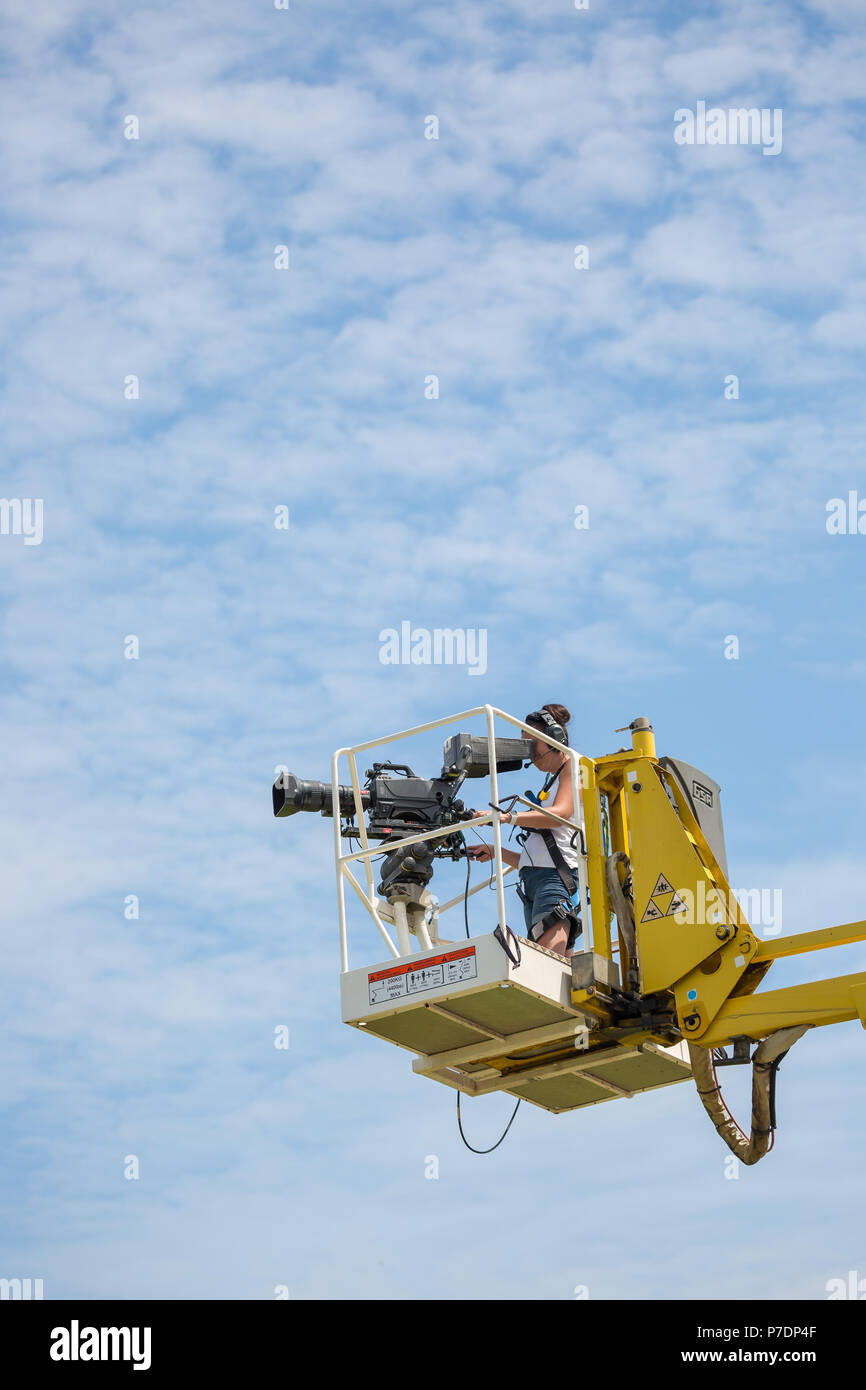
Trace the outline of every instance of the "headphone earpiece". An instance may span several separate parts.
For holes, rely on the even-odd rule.
[[[541,721],[548,736],[563,744],[567,745],[568,741],[564,728],[545,710],[534,711],[527,716],[525,722],[536,720]]]

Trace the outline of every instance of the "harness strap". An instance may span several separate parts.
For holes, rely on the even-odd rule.
[[[515,967],[519,966],[521,962],[521,952],[519,942],[515,934],[510,927],[506,925],[505,930],[513,940],[516,951],[516,955],[512,952],[503,932],[502,926],[498,925],[493,934],[494,938],[498,941],[504,951]]]
[[[527,828],[522,837],[518,835],[518,840],[525,845],[525,838],[528,834],[537,833],[542,837],[553,864],[559,874],[565,890],[569,897],[575,893],[578,885],[570,868],[564,858],[551,829],[531,829]],[[555,771],[548,775],[540,794],[536,797],[527,792],[528,797],[540,804],[546,799],[553,784],[558,778],[566,764],[564,759]]]
[[[547,848],[553,863],[559,874],[566,892],[571,897],[576,890],[577,884],[571,871],[564,858],[551,830],[546,829],[535,832],[540,834]]]

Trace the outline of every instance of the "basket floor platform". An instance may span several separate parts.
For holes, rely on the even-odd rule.
[[[515,967],[492,934],[462,942],[440,943],[429,950],[349,971],[341,976],[342,1021],[417,1054],[412,1069],[472,1096],[500,1090],[556,1113],[634,1095],[691,1078],[686,1043],[665,1048],[653,1043],[594,1047],[588,1042],[584,1017],[571,1003],[571,966],[565,959],[521,937],[521,963]]]

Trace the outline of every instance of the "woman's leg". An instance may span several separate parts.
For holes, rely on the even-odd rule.
[[[562,923],[546,930],[539,938],[538,944],[567,958],[574,953],[567,949],[569,931],[567,923]]]
[[[532,906],[532,916],[535,933],[539,924],[546,927],[536,938],[540,945],[567,958],[573,953],[568,948],[570,922],[558,916],[558,912],[570,905],[564,895],[562,881],[557,870],[540,867],[537,871],[537,881],[534,887]]]

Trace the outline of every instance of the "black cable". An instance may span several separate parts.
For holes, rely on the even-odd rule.
[[[460,1104],[460,1091],[457,1091],[457,1116],[459,1133],[464,1145],[474,1153],[482,1155],[487,1154],[498,1148],[505,1138],[512,1124],[521,1103],[521,1098],[517,1102],[507,1125],[500,1139],[490,1148],[482,1150],[474,1148],[467,1140],[463,1131],[461,1119]]]
[[[463,1131],[460,1108],[460,1092],[457,1090],[457,1117],[460,1136],[465,1146],[474,1153],[484,1155],[494,1151],[504,1140],[511,1126],[519,1108],[521,1100],[518,1100],[506,1127],[500,1139],[491,1148],[480,1150],[473,1147],[467,1140]],[[467,854],[467,871],[464,895],[464,916],[467,940],[470,938],[468,915],[468,901],[472,862]],[[491,885],[494,880],[491,873]]]

